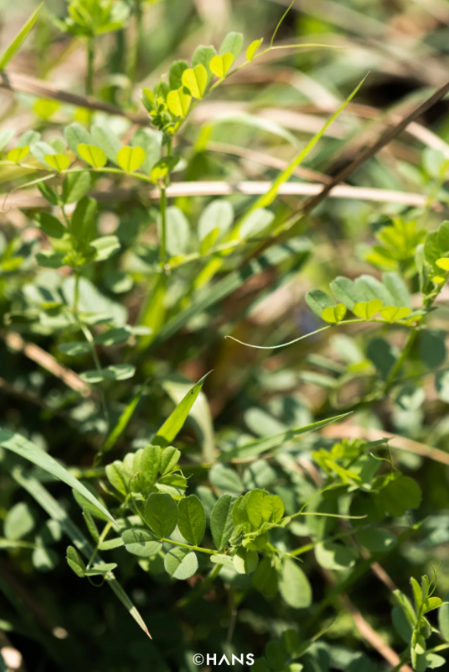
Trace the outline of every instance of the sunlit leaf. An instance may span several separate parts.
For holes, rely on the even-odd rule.
[[[136,146],[132,147],[127,146],[120,148],[116,158],[118,164],[125,172],[133,172],[139,169],[145,161],[146,155],[145,151],[142,147]]]
[[[82,159],[87,163],[95,168],[100,168],[105,166],[107,162],[107,158],[105,152],[97,146],[89,144],[82,143],[77,146],[77,151],[81,159]]]

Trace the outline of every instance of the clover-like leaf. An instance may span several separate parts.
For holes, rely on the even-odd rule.
[[[172,156],[170,157],[165,157],[161,159],[155,164],[150,173],[150,177],[152,181],[156,183],[164,179],[176,166],[179,161],[179,156]]]
[[[449,271],[449,258],[445,257],[441,258],[440,258],[436,261],[436,265],[440,268],[445,271]]]
[[[162,475],[166,475],[170,473],[178,462],[181,455],[180,451],[172,446],[169,446],[162,450],[160,461],[160,472]]]
[[[183,87],[179,88],[179,89],[172,91],[171,90],[167,96],[167,103],[169,111],[175,116],[184,119],[186,116],[189,109],[191,103],[192,97]]]
[[[395,306],[385,306],[380,312],[381,316],[389,322],[392,323],[406,318],[411,314],[411,309],[407,307],[403,307],[399,308]]]
[[[131,554],[144,558],[156,555],[162,547],[162,545],[158,538],[153,535],[149,530],[136,528],[132,528],[124,531],[122,535],[122,539],[125,545],[126,550]]]
[[[174,578],[180,580],[186,580],[195,574],[198,568],[198,560],[196,554],[193,552],[183,548],[174,548],[168,552],[164,559],[164,567],[167,573]]]
[[[268,495],[263,499],[261,509],[261,514],[263,519],[268,522],[273,523],[278,523],[282,518],[284,514],[284,505],[282,499],[277,495]]]
[[[334,306],[329,306],[324,309],[321,315],[322,319],[330,323],[337,323],[343,320],[346,314],[347,310],[346,306],[343,304],[338,304]]]
[[[44,156],[44,159],[49,166],[59,173],[67,169],[70,165],[70,161],[69,157],[62,153],[58,153],[56,154],[49,154]]]
[[[52,215],[44,212],[40,213],[36,216],[36,221],[37,225],[47,236],[58,239],[62,238],[66,232],[65,228],[57,218]]]
[[[140,168],[146,159],[146,152],[142,147],[138,146],[131,147],[125,146],[119,150],[116,157],[118,165],[126,172],[134,172]]]
[[[258,555],[256,551],[248,550],[244,548],[240,548],[237,552],[233,557],[233,566],[237,573],[242,574],[249,574],[255,571],[257,567],[258,563]]]
[[[68,563],[70,567],[78,577],[82,578],[85,576],[86,568],[85,564],[83,560],[77,550],[72,546],[68,546],[66,553],[67,553],[66,558]]]
[[[248,46],[248,47],[246,51],[246,60],[252,62],[256,54],[263,42],[263,38],[255,40]]]
[[[206,525],[206,517],[203,505],[196,495],[191,495],[179,501],[179,509],[178,526],[179,530],[188,543],[195,546],[199,545],[204,537]]]
[[[107,158],[105,152],[100,148],[94,145],[82,143],[77,146],[77,151],[80,157],[87,163],[95,168],[100,168],[105,166],[107,162]]]
[[[178,507],[175,501],[169,494],[163,493],[152,493],[148,498],[145,505],[145,518],[150,527],[159,538],[166,538],[170,536],[176,527],[178,520]]]
[[[194,69],[186,69],[182,74],[182,83],[189,91],[192,97],[198,99],[202,99],[206,89],[208,81],[208,74],[206,69],[203,64],[198,64]]]
[[[22,147],[17,147],[9,151],[6,157],[7,160],[13,163],[17,164],[21,162],[28,155],[30,150],[29,146],[24,146]]]
[[[212,73],[220,79],[224,79],[232,66],[234,59],[233,55],[229,52],[222,55],[218,55],[213,57],[209,63],[209,67]]]
[[[211,514],[210,524],[212,536],[216,548],[220,551],[225,548],[232,534],[234,527],[232,517],[232,511],[237,498],[237,497],[227,494],[220,497],[215,504]]]
[[[359,302],[355,305],[352,311],[356,316],[367,321],[372,319],[379,311],[382,307],[382,301],[379,299],[374,299],[368,302],[366,301]]]

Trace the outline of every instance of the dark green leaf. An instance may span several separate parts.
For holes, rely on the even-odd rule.
[[[91,186],[91,177],[89,171],[81,171],[67,174],[64,180],[62,190],[62,199],[65,204],[71,204],[80,201],[88,192]]]
[[[178,507],[176,503],[170,495],[163,493],[152,493],[148,498],[145,505],[145,519],[155,534],[160,538],[168,538],[174,530],[178,521]]]
[[[197,398],[203,386],[205,380],[208,374],[205,375],[188,392],[159,430],[153,440],[154,444],[164,447],[169,445],[177,435],[183,426],[193,405]]]
[[[65,228],[57,218],[49,214],[44,212],[36,215],[36,221],[37,225],[47,236],[52,237],[58,239],[62,238],[66,232]]]
[[[232,534],[234,527],[232,517],[232,511],[237,498],[237,497],[227,494],[220,497],[215,504],[211,514],[210,524],[213,541],[218,551],[224,550]]]
[[[188,543],[195,546],[199,546],[205,534],[206,522],[206,515],[202,504],[196,495],[191,495],[179,501],[179,507],[178,526],[179,530]]]
[[[312,602],[312,592],[310,584],[305,574],[295,561],[286,558],[279,576],[279,588],[284,601],[290,606],[296,609],[309,608]]]

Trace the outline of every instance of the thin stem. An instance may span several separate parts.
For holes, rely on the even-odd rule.
[[[167,257],[167,223],[166,219],[167,207],[167,200],[166,189],[169,183],[169,174],[167,174],[161,187],[160,202],[161,228],[160,257],[161,264],[165,262]],[[172,138],[167,138],[167,149],[166,156],[170,158],[172,151]]]
[[[176,603],[176,608],[183,608],[189,605],[195,601],[208,591],[210,587],[214,581],[218,576],[223,565],[217,563],[203,582],[199,585],[197,589],[193,591],[185,597],[180,600]]]
[[[130,99],[132,95],[133,84],[135,86],[137,79],[137,72],[139,60],[140,48],[142,40],[143,27],[142,24],[143,17],[141,0],[134,0],[134,13],[135,35],[135,39],[131,54],[129,70],[129,77],[131,85],[130,88]]]
[[[385,382],[383,389],[383,395],[387,394],[395,383],[395,380],[404,363],[408,357],[412,349],[418,334],[418,328],[413,328],[408,337],[408,339],[399,357],[390,371]]]
[[[322,332],[334,327],[343,325],[365,323],[367,320],[360,318],[348,319],[334,324],[330,324],[319,329],[304,335],[288,342],[274,346],[259,346],[244,342],[229,335],[226,335],[225,338],[231,339],[244,346],[262,350],[272,350],[288,346],[298,342],[304,339]],[[393,324],[389,321],[381,318],[375,318],[368,321],[370,322],[385,324]],[[394,324],[400,324],[404,326],[408,326],[405,323],[399,320]]]
[[[95,50],[94,39],[96,39],[92,36],[87,39],[87,62],[86,85],[86,95],[91,96],[94,92],[93,81],[94,83],[94,66]]]
[[[75,289],[74,296],[73,311],[76,315],[78,313],[78,309],[80,293],[80,274],[79,270],[75,270]]]
[[[95,559],[97,553],[99,549],[100,544],[105,540],[107,535],[112,527],[112,523],[108,522],[102,532],[95,548],[87,565],[86,569],[90,569]]]
[[[399,372],[410,353],[413,347],[419,332],[419,324],[416,324],[413,328],[404,347],[400,356],[391,370],[386,380],[383,390],[384,395],[388,393],[396,382],[396,378]],[[424,298],[424,308],[429,312],[446,282],[443,282],[429,295]],[[443,277],[447,280],[449,276],[449,273],[442,273]]]
[[[216,551],[186,544],[179,542],[177,542],[167,538],[162,538],[161,541],[164,542],[194,551],[204,553],[210,555],[218,554],[218,551]]]
[[[94,340],[90,331],[85,325],[79,323],[79,325],[84,334],[86,339],[89,343],[96,370],[101,373],[102,368],[96,350]],[[101,404],[104,416],[107,426],[106,434],[108,434],[109,426],[109,415],[103,388],[102,388],[101,383],[99,388]]]
[[[167,253],[167,249],[166,214],[167,205],[166,188],[165,186],[161,187],[160,204],[161,226],[160,256],[160,262],[162,263],[166,261]]]

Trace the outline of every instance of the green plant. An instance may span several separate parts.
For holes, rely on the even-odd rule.
[[[332,109],[307,141],[254,112],[222,113],[198,127],[200,104],[226,102],[230,86],[254,64],[285,52],[311,61],[332,44],[276,42],[290,5],[264,49],[262,37],[245,47],[242,33],[229,32],[219,47],[199,45],[189,61],[177,59],[141,93],[146,118],[136,114],[131,92],[145,51],[142,36],[144,3],[73,0],[58,28],[87,43],[85,112],[40,100],[31,109],[39,116],[38,127],[15,136],[8,128],[0,131],[0,179],[5,185],[4,212],[17,196],[39,198],[27,211],[24,237],[11,226],[0,239],[0,287],[5,367],[0,386],[9,396],[0,436],[2,551],[26,573],[39,576],[46,592],[54,575],[68,591],[75,615],[66,615],[80,645],[86,632],[109,628],[113,633],[95,663],[100,672],[122,672],[135,659],[138,672],[151,664],[163,672],[168,668],[157,647],[177,670],[191,669],[191,650],[218,651],[228,660],[246,650],[253,655],[257,672],[384,670],[369,650],[362,649],[353,625],[344,621],[351,589],[368,584],[355,595],[364,608],[373,605],[373,622],[387,641],[378,651],[397,669],[408,663],[418,672],[443,665],[448,638],[447,602],[435,596],[436,579],[411,580],[415,606],[397,586],[406,572],[421,576],[433,548],[447,542],[447,520],[438,499],[446,486],[444,470],[421,473],[421,456],[448,465],[442,404],[449,402],[444,317],[440,310],[449,273],[449,222],[432,206],[444,204],[448,163],[443,153],[431,149],[410,172],[425,194],[423,208],[370,211],[368,233],[361,240],[349,233],[354,213],[342,205],[340,245],[356,241],[356,264],[345,267],[346,252],[328,263],[337,217],[330,206],[318,222],[284,190],[313,171],[303,165],[334,151],[333,124],[351,114],[365,78]],[[120,110],[93,98],[94,56],[103,34],[115,32],[103,53],[123,40],[131,17],[135,18],[128,60],[129,106]],[[213,151],[226,151],[230,125],[250,145],[260,134],[285,156],[266,188],[246,193],[239,166],[213,159]],[[55,648],[4,580],[0,562],[0,590],[56,669],[86,668],[91,645]],[[298,278],[308,307],[290,303],[287,312],[265,322],[259,314],[275,313]],[[1,59],[5,68],[36,22],[35,12]],[[156,645],[138,640],[126,611]],[[210,198],[218,184],[236,192],[231,197]],[[199,189],[200,199],[191,199],[180,175]],[[102,586],[110,587],[125,609],[119,613]],[[41,367],[38,372],[15,360],[21,353]],[[16,618],[7,616],[0,626],[15,632]],[[384,582],[383,593],[369,584],[371,574]],[[163,643],[172,629],[182,644]],[[431,620],[439,609],[439,630]],[[396,600],[391,618],[384,610]]]

